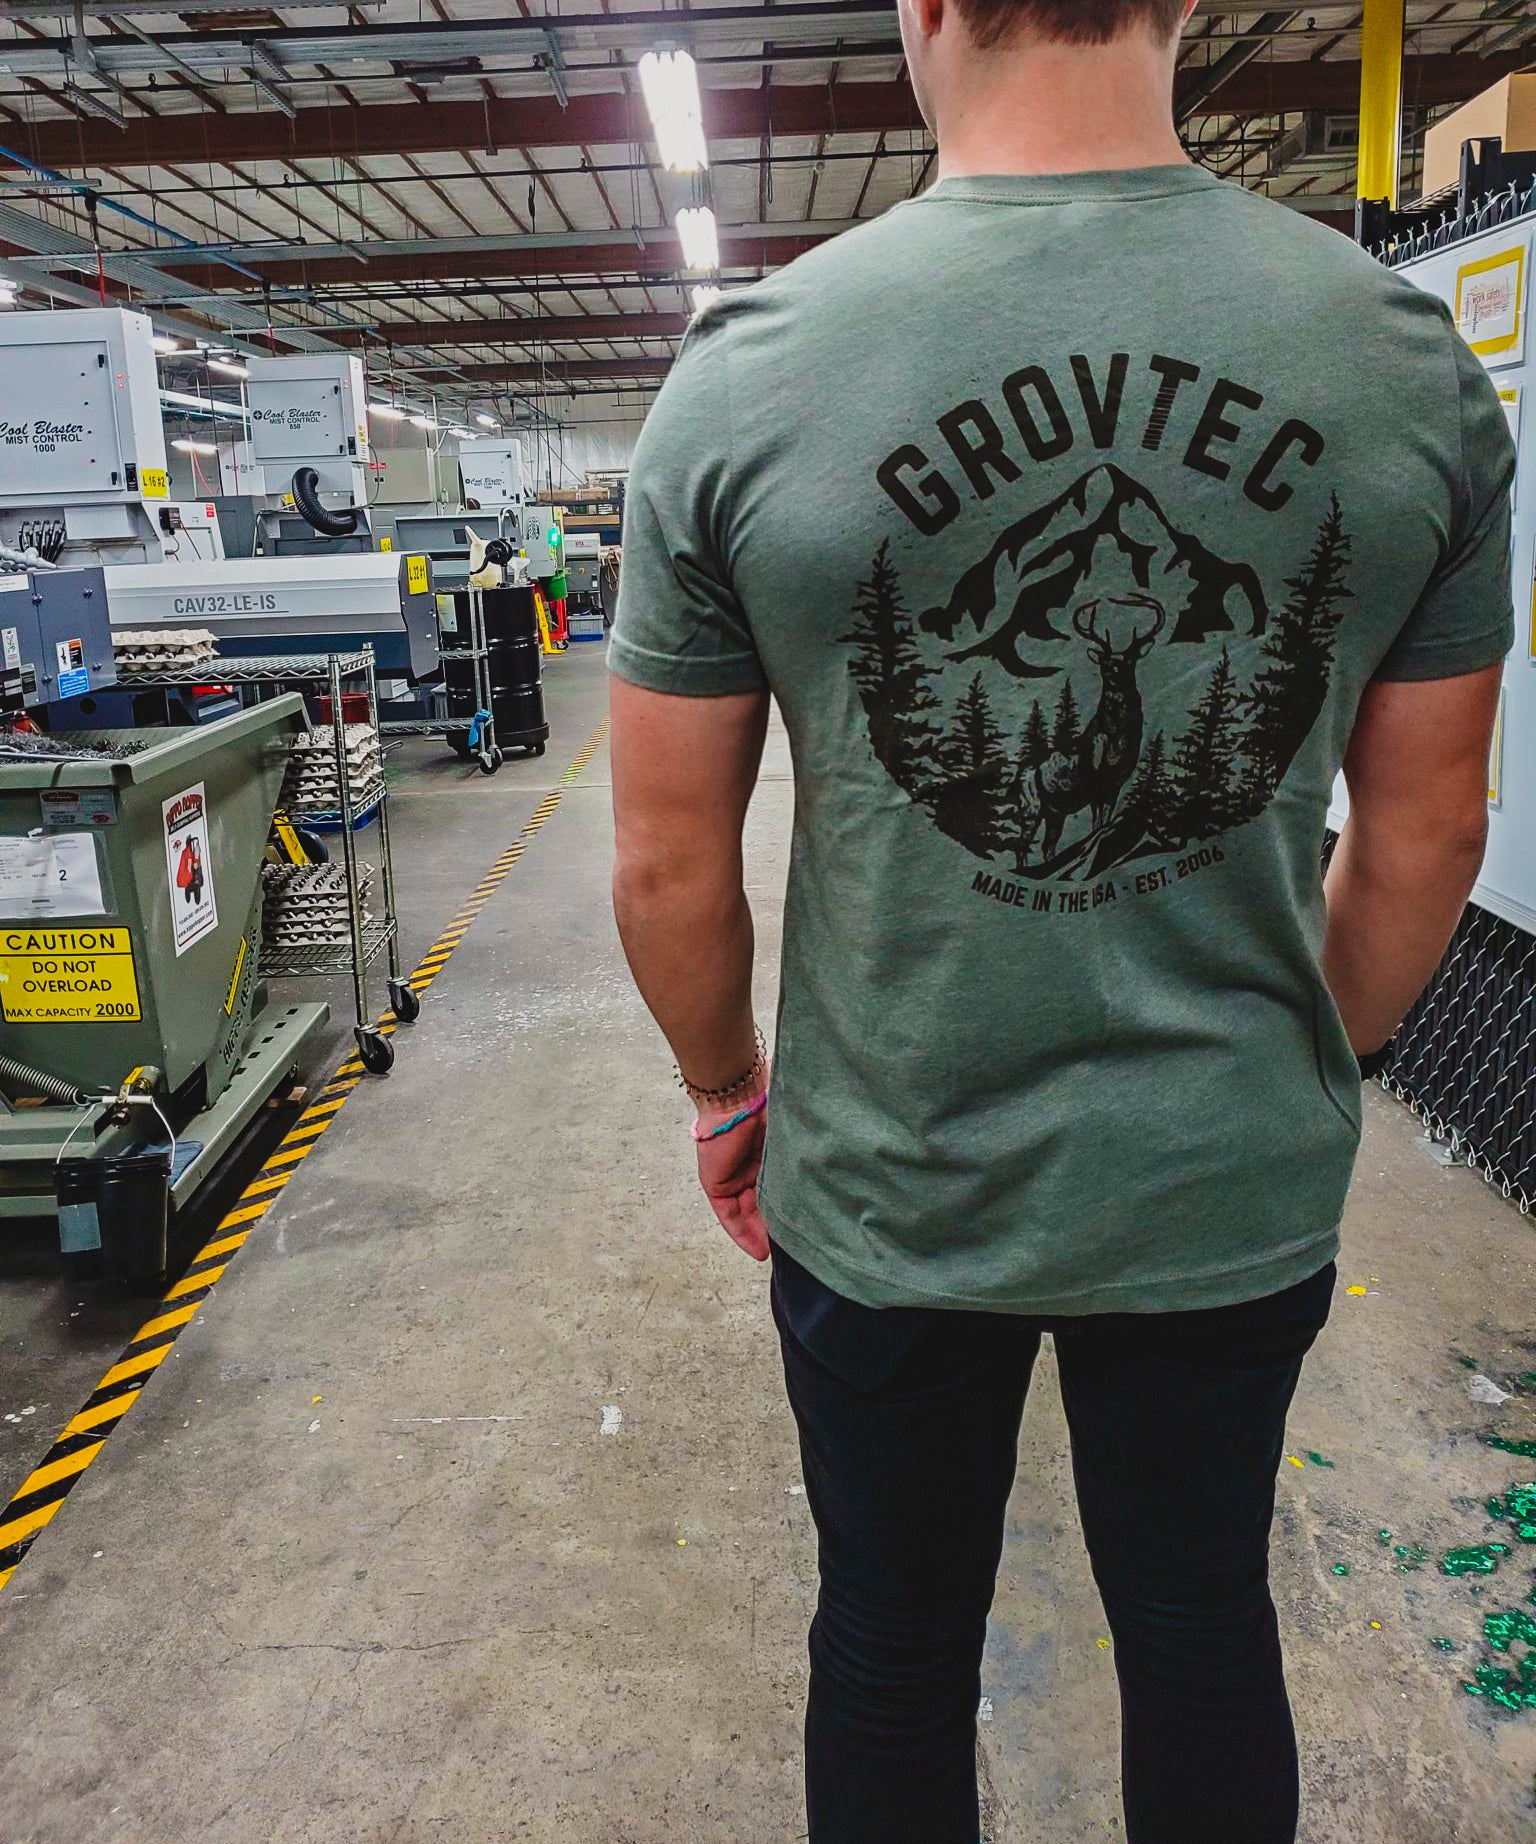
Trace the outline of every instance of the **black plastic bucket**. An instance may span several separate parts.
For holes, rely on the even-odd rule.
[[[153,1278],[166,1271],[171,1155],[167,1149],[99,1158],[63,1158],[56,1167],[55,1193],[61,1214],[61,1237],[68,1255],[83,1255],[89,1252],[89,1219],[93,1208],[99,1241],[101,1273],[123,1279]]]

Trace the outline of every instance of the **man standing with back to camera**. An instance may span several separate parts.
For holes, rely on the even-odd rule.
[[[617,913],[632,968],[696,1103],[699,1175],[722,1226],[751,1257],[773,1260],[772,1298],[821,1551],[805,1748],[812,1844],[976,1844],[979,1670],[1025,1396],[1043,1330],[1054,1334],[1082,1523],[1119,1671],[1129,1844],[1291,1844],[1298,1824],[1297,1753],[1268,1581],[1268,1540],[1288,1402],[1331,1301],[1340,1218],[1359,1136],[1360,1077],[1430,976],[1461,912],[1484,850],[1487,746],[1512,622],[1508,569],[1511,444],[1495,393],[1443,310],[1334,234],[1190,165],[1171,122],[1176,40],[1191,0],[898,0],[909,71],[940,152],[932,190],[705,310],[648,420],[633,467],[612,661]],[[796,802],[771,1107],[755,1025],[740,839],[772,693],[794,750]],[[1318,869],[1331,784],[1343,765],[1353,812],[1323,888]]]

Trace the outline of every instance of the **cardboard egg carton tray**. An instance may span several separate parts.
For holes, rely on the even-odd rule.
[[[325,946],[347,941],[351,933],[346,875],[344,866],[328,864],[316,866],[264,865],[262,873],[263,895],[263,937],[271,947]],[[359,866],[359,899],[364,908],[364,920],[370,919],[366,905],[374,874],[372,865]]]
[[[209,631],[196,629],[180,630],[156,628],[137,630],[115,628],[112,635],[115,660],[119,672],[194,668],[214,661],[217,657],[215,636]]]
[[[289,812],[302,817],[306,813],[334,813],[340,807],[340,794],[337,782],[332,778],[327,780],[286,781],[282,793],[282,804]],[[372,804],[382,789],[382,782],[376,778],[368,781],[351,780],[349,784],[350,801],[355,814]]]
[[[344,726],[343,747],[349,765],[368,759],[380,760],[383,756],[378,731],[370,724],[350,724]],[[293,740],[292,749],[295,760],[305,762],[315,759],[334,765],[335,755],[334,732],[329,728],[299,733]]]

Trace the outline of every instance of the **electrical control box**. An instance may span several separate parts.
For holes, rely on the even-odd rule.
[[[521,510],[529,496],[522,447],[515,439],[474,439],[460,443],[459,461],[466,507],[470,509],[494,512]]]
[[[601,541],[596,533],[579,532],[565,534],[564,541],[565,566],[568,580],[568,602],[572,612],[602,613],[601,584]]]
[[[172,502],[157,509],[156,517],[160,530],[165,535],[166,561],[215,562],[224,559],[225,553],[217,504],[212,500]]]
[[[368,464],[369,446],[363,363],[359,357],[339,354],[290,356],[246,361],[250,375],[246,388],[252,462],[262,470],[267,492],[284,492],[297,468],[314,467],[322,489],[367,496],[360,472]]]
[[[70,509],[72,537],[78,511],[168,500],[170,490],[151,323],[145,315],[114,308],[0,315],[0,509]]]
[[[556,575],[565,568],[563,514],[559,508],[543,505],[532,505],[524,512],[522,547],[527,556],[529,572],[534,578],[543,579]]]
[[[118,682],[102,569],[88,568],[30,572],[0,576],[0,710],[9,714],[98,692]]]

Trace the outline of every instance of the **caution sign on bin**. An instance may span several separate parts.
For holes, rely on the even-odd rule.
[[[14,925],[0,927],[0,1012],[7,1023],[134,1022],[142,1018],[130,932],[126,927],[66,928]]]

